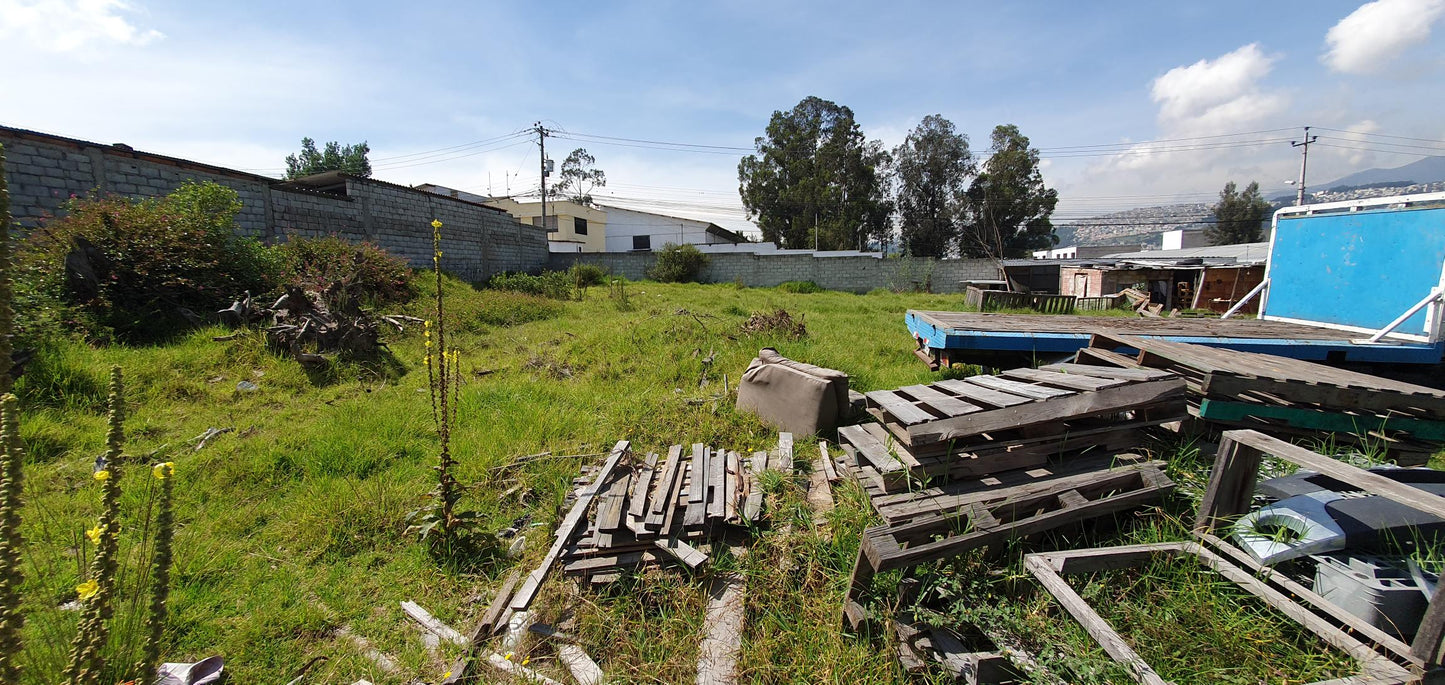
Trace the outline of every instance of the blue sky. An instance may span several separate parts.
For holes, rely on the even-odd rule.
[[[1400,166],[1445,145],[1385,136],[1445,141],[1445,55],[1439,35],[1445,0],[1380,0],[1376,2],[1110,3],[588,2],[567,3],[175,2],[164,0],[0,0],[0,123],[276,174],[301,137],[370,143],[378,178],[403,183],[431,182],[478,192],[535,189],[538,174],[536,145],[510,135],[538,120],[572,134],[746,148],[772,114],[814,94],[852,107],[866,134],[895,146],[925,114],[944,114],[982,150],[994,124],[1015,123],[1045,152],[1045,178],[1062,193],[1061,219],[1132,206],[1211,199],[1226,180],[1257,181],[1274,190],[1297,173],[1299,155],[1287,143],[1304,124],[1332,128],[1310,156],[1313,183],[1372,166]],[[736,191],[737,152],[662,150],[550,138],[548,153],[559,161],[572,147],[585,146],[597,157],[616,202],[745,226]],[[493,140],[427,156],[422,152]]]

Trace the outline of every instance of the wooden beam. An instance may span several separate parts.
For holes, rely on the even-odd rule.
[[[1369,493],[1383,496],[1412,508],[1440,517],[1445,518],[1445,497],[1441,497],[1371,472],[1352,466],[1303,448],[1252,430],[1233,430],[1224,433],[1224,439],[1233,441],[1356,487]]]
[[[1216,534],[1233,523],[1235,519],[1249,511],[1252,503],[1252,497],[1262,456],[1259,450],[1236,441],[1227,431],[1221,440],[1206,489],[1198,509],[1193,530],[1199,533]]]
[[[919,424],[907,427],[910,444],[915,445],[971,436],[977,434],[1024,427],[1040,423],[1118,412],[1156,404],[1178,404],[1179,413],[1183,413],[1185,384],[1182,379],[1174,378],[1139,383],[1088,393],[1072,393],[1068,396]]]

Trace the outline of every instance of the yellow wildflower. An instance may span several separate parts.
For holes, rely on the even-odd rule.
[[[93,472],[93,478],[97,481],[103,482],[109,479],[110,475],[108,470],[103,469]]]
[[[431,226],[435,229],[439,229],[444,225],[439,219],[435,219],[431,222]]]
[[[509,661],[513,660],[514,653],[509,651],[505,655],[505,659]]]
[[[106,530],[104,526],[99,525],[87,530],[85,534],[92,544],[98,544],[101,536]]]
[[[450,678],[452,674],[452,671],[448,670],[442,675],[441,680],[445,681],[446,680]]]
[[[80,601],[87,601],[98,593],[99,589],[98,582],[94,579],[90,579],[76,586],[76,591]]]
[[[153,468],[153,476],[157,479],[163,480],[174,474],[174,467],[173,462],[165,462],[154,465]]]
[[[522,664],[524,666],[528,665],[530,661],[530,657],[527,657],[523,659]]]

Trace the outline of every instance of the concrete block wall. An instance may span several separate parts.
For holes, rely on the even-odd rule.
[[[905,289],[922,286],[926,280],[933,292],[952,293],[963,291],[962,281],[1000,278],[996,262],[984,259],[950,260],[916,259],[878,259],[870,257],[816,257],[805,254],[709,254],[709,264],[700,275],[700,281],[712,283],[741,281],[750,287],[772,287],[788,281],[813,281],[825,289],[864,293],[878,288]],[[631,280],[642,279],[656,257],[650,253],[553,254],[548,267],[557,270],[567,269],[575,262],[594,264]]]
[[[240,233],[268,240],[284,240],[289,236],[314,237],[334,235],[353,241],[368,240],[406,259],[414,268],[432,266],[431,220],[438,217],[444,222],[442,267],[464,278],[480,281],[502,271],[539,271],[547,266],[549,254],[546,232],[521,223],[503,211],[398,185],[366,179],[348,179],[345,196],[277,186],[272,178],[107,145],[0,127],[0,144],[4,144],[5,169],[15,220],[23,227],[34,227],[47,218],[63,214],[63,206],[70,198],[112,193],[134,198],[152,198],[167,195],[187,180],[212,181],[236,190],[243,205],[236,222]]]

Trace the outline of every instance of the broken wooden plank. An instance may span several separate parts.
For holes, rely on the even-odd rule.
[[[724,519],[729,522],[736,522],[738,518],[738,499],[740,488],[741,469],[740,458],[737,452],[729,450],[727,454],[726,469],[726,479],[725,508]]]
[[[668,553],[690,569],[697,569],[707,562],[709,557],[705,554],[675,537],[654,540],[653,544],[659,549]]]
[[[580,646],[570,643],[564,643],[558,647],[558,659],[568,670],[578,685],[601,685],[604,678],[603,672],[597,664]]]
[[[780,432],[778,445],[770,460],[769,469],[790,472],[794,469],[794,435],[790,432]]]
[[[708,459],[709,468],[708,473],[706,517],[708,523],[720,522],[725,518],[726,510],[726,485],[727,463],[726,455],[722,450],[714,449],[710,453]]]
[[[819,445],[822,456],[822,463],[825,474],[829,482],[836,482],[839,478],[836,468],[836,466],[828,452],[827,441],[820,441]]]
[[[419,605],[411,601],[403,601],[399,604],[404,612],[424,629],[439,639],[465,646],[470,643],[467,638],[446,624],[437,619]]]
[[[861,426],[849,426],[838,429],[839,435],[851,445],[877,470],[881,473],[901,472],[905,470],[904,466],[881,441]]]
[[[623,440],[617,443],[603,466],[593,486],[584,491],[557,529],[556,537],[552,546],[537,568],[530,573],[509,604],[510,608],[516,611],[524,610],[529,606],[537,591],[570,538],[574,535],[586,512],[604,482],[630,447],[630,441]]]
[[[745,583],[740,574],[729,574],[716,577],[712,581],[703,630],[704,634],[699,646],[699,655],[695,682],[699,685],[732,685],[737,682],[737,664],[744,627],[745,612],[743,598]]]
[[[759,476],[766,468],[767,456],[766,452],[755,452],[750,462],[750,467],[748,475],[749,488],[743,509],[743,518],[748,521],[756,521],[760,517],[764,495]]]
[[[639,518],[643,517],[648,510],[647,496],[651,485],[656,465],[659,455],[655,453],[649,453],[646,463],[640,473],[634,478],[628,504],[627,512],[630,516]]]
[[[706,518],[707,474],[708,470],[707,459],[707,447],[700,443],[692,444],[692,455],[689,471],[690,482],[688,494],[688,505],[683,521],[683,526],[691,528],[701,526]]]

